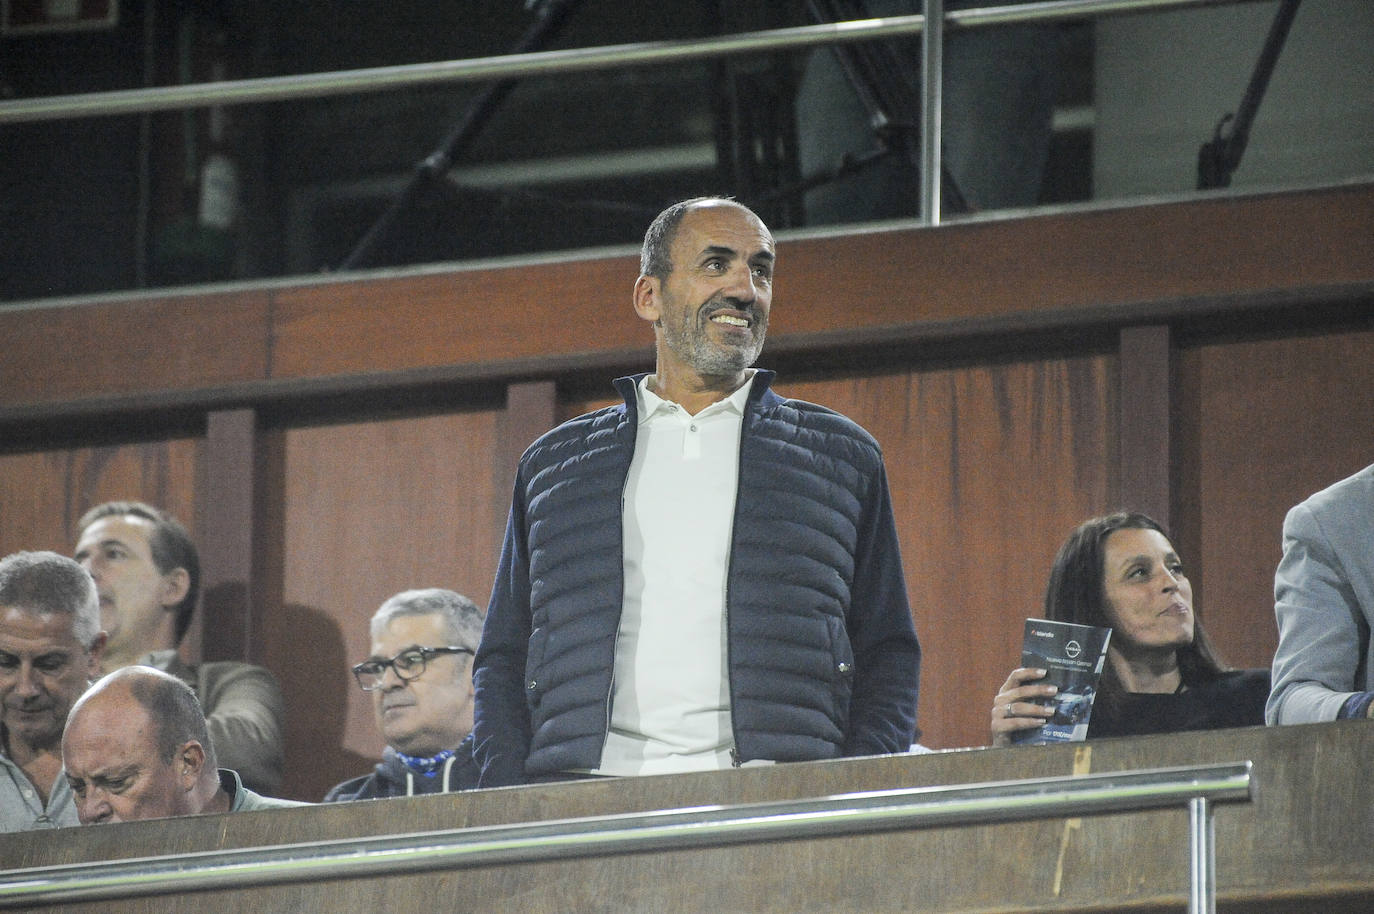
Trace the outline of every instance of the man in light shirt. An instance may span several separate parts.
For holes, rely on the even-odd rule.
[[[669,206],[647,231],[632,306],[654,329],[657,355],[654,374],[616,380],[625,402],[569,421],[538,439],[521,458],[501,560],[475,665],[475,750],[485,787],[589,774],[624,775],[710,770],[742,765],[907,751],[914,733],[920,653],[909,609],[881,449],[863,429],[831,409],[781,397],[770,389],[773,372],[751,369],[763,346],[772,298],[775,246],[769,229],[749,209],[728,199],[700,198]]]
[[[107,636],[101,628],[97,589],[89,574],[71,559],[49,552],[19,552],[0,559],[0,833],[77,825],[77,811],[62,770],[61,737],[70,710],[97,674]]]

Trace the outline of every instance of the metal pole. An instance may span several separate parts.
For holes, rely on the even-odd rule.
[[[1215,914],[1215,843],[1213,811],[1207,798],[1200,795],[1191,799],[1188,804],[1190,821],[1190,892],[1188,910],[1191,914]]]
[[[299,75],[267,77],[197,84],[43,97],[0,102],[0,125],[72,118],[122,115],[220,105],[234,105],[412,88],[416,86],[544,76],[565,73],[694,61],[719,57],[801,49],[831,44],[913,36],[924,29],[924,17],[915,15],[787,28],[676,42],[652,42]],[[1042,22],[1248,3],[1259,0],[1047,0],[1042,3],[953,11],[944,18],[947,28],[973,28],[1024,22]]]
[[[920,216],[922,224],[933,226],[939,225],[941,201],[940,196],[941,159],[944,8],[943,0],[924,0],[924,28],[922,34],[922,105],[920,190],[921,194]]]

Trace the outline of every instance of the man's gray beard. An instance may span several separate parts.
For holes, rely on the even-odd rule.
[[[764,320],[756,326],[760,334],[757,341],[746,347],[724,347],[712,345],[704,331],[689,341],[676,333],[665,330],[663,344],[673,351],[703,377],[714,377],[734,375],[752,366],[757,360],[762,350],[768,323]]]
[[[718,376],[735,374],[753,365],[761,351],[761,345],[734,349],[724,350],[718,347],[713,347],[708,344],[693,354],[692,366],[702,376]]]

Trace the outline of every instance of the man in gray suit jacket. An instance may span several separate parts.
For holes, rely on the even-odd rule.
[[[1265,712],[1268,724],[1288,724],[1374,716],[1374,640],[1370,639],[1374,616],[1374,468],[1373,464],[1305,500],[1289,511],[1283,526],[1283,555],[1275,577],[1276,614],[1280,639],[1273,663],[1273,687]]]

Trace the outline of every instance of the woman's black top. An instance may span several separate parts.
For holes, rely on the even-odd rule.
[[[1265,724],[1264,709],[1270,689],[1270,669],[1226,671],[1217,679],[1173,693],[1117,693],[1114,702],[1099,694],[1091,714],[1087,739],[1230,728]]]

